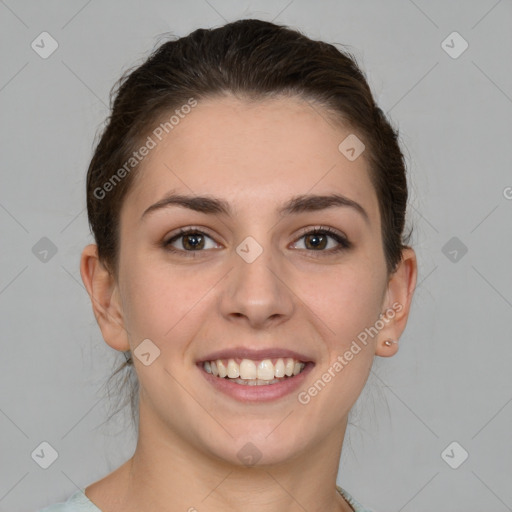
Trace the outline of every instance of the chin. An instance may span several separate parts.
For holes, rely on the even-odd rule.
[[[242,467],[261,467],[277,465],[286,463],[295,458],[304,448],[304,439],[294,438],[288,431],[284,430],[278,435],[279,426],[276,430],[276,422],[271,428],[260,430],[252,436],[246,432],[242,435],[233,435],[223,446],[217,445],[212,450],[216,456],[224,460],[226,463]]]

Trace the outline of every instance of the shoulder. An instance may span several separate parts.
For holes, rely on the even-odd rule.
[[[372,509],[368,508],[364,506],[355,499],[349,492],[337,485],[338,486],[336,486],[338,490],[352,507],[353,507],[355,512],[376,512]]]
[[[61,502],[53,504],[37,511],[38,512],[101,512],[101,510],[93,504],[85,494],[81,491],[77,491],[65,502]]]

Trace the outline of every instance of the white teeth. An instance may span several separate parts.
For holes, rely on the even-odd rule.
[[[268,381],[274,379],[274,366],[271,360],[266,359],[260,362],[257,367],[257,375],[258,379]]]
[[[210,361],[205,361],[203,364],[205,371],[221,378],[229,378],[240,384],[259,385],[278,382],[285,377],[291,377],[299,374],[305,368],[305,363],[289,358],[278,358],[274,366],[271,359],[265,359],[258,362],[248,359],[242,359],[240,365],[233,359],[229,359],[226,365],[222,360]]]
[[[257,379],[251,380],[243,380],[239,378],[235,379],[234,378],[234,382],[238,384],[253,386],[259,386],[263,385],[274,384],[280,382],[280,380],[276,378],[268,381],[264,380]]]
[[[246,359],[242,359],[240,366],[240,378],[245,379],[256,379],[257,375],[257,371],[256,364],[252,360]]]
[[[226,367],[222,361],[220,360],[219,360],[216,362],[219,375],[217,375],[221,378],[223,378],[227,376],[227,371]]]
[[[274,367],[274,369],[275,377],[279,378],[285,376],[285,365],[283,360],[279,358]]]
[[[288,376],[292,376],[294,368],[294,360],[290,358],[288,358],[286,362],[285,370],[285,374]]]
[[[227,370],[227,374],[229,378],[238,378],[240,375],[240,368],[233,359],[230,359],[228,363]]]

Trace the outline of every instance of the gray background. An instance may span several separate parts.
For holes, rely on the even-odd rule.
[[[369,381],[354,410],[344,447],[338,481],[363,504],[384,511],[512,511],[512,381],[511,377],[512,249],[512,137],[512,4],[510,0],[455,1],[397,0],[385,1],[252,1],[218,0],[122,2],[0,1],[2,72],[0,86],[2,156],[0,194],[1,251],[0,306],[2,338],[0,364],[0,511],[28,511],[65,498],[116,468],[132,454],[135,441],[126,416],[104,424],[108,406],[103,385],[119,357],[103,342],[79,273],[80,250],[91,241],[85,209],[85,176],[96,133],[106,116],[109,90],[124,69],[141,62],[165,31],[184,36],[195,28],[217,26],[239,18],[255,17],[296,27],[311,37],[349,45],[364,68],[380,105],[400,130],[409,165],[411,193],[409,220],[416,230],[412,241],[419,257],[419,277],[410,319],[395,358],[377,358]],[[59,456],[48,469],[42,469],[30,455],[44,440],[54,447]],[[43,30],[49,32],[60,46],[45,60],[30,47]],[[440,455],[454,440],[470,454],[466,461],[453,470]],[[440,44],[455,30],[470,44],[457,59],[449,56]],[[41,261],[39,241],[46,236],[58,250]],[[461,41],[447,39],[452,52],[461,50]],[[460,460],[461,448],[456,447],[448,460]]]

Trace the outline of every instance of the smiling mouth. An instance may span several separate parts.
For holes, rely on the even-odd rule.
[[[251,386],[262,386],[276,384],[292,378],[303,372],[306,366],[315,364],[311,362],[304,362],[294,358],[279,358],[258,360],[244,359],[237,358],[235,359],[220,359],[208,361],[204,361],[198,364],[204,371],[218,378],[228,380],[234,383]]]

